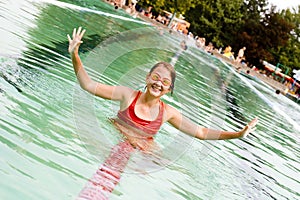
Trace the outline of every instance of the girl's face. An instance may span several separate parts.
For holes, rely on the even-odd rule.
[[[159,66],[153,70],[151,74],[149,73],[147,76],[146,81],[147,85],[147,89],[151,95],[155,96],[156,97],[160,97],[169,92],[170,92],[170,88],[172,83],[171,74],[169,70],[162,66]]]

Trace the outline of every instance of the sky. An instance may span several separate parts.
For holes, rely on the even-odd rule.
[[[297,6],[300,5],[300,0],[268,0],[269,4],[272,4],[277,6],[277,9],[281,9],[279,10],[283,9],[295,7],[299,7]]]

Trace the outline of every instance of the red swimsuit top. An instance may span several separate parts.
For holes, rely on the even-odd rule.
[[[141,95],[141,91],[138,91],[138,94],[130,105],[129,107],[122,111],[119,111],[118,114],[118,118],[125,122],[125,123],[146,133],[153,135],[157,133],[161,126],[162,125],[164,108],[164,102],[160,101],[159,113],[157,117],[154,121],[150,121],[139,118],[135,113],[134,109],[137,101],[140,95]]]

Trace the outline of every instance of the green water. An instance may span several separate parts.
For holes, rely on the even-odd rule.
[[[82,91],[78,86],[67,50],[68,44],[66,35],[71,33],[74,27],[82,26],[87,29],[81,49],[81,56],[89,74],[96,80],[111,84],[119,84],[143,90],[145,77],[149,68],[158,61],[170,61],[178,50],[182,36],[161,31],[127,15],[121,10],[116,10],[111,6],[100,1],[75,1],[68,1],[64,3],[57,1],[4,0],[0,2],[0,164],[0,199],[75,199],[86,182],[108,155],[112,147],[121,140],[121,136],[107,119],[116,116],[118,105],[114,102],[98,99]],[[193,41],[186,39],[189,47],[179,58],[175,66],[178,75],[173,96],[167,95],[162,99],[175,107],[192,120],[206,127],[230,130],[237,130],[253,117],[258,116],[260,120],[256,131],[246,139],[240,139],[224,141],[198,141],[179,132],[166,123],[155,138],[161,149],[157,154],[159,160],[165,160],[164,164],[156,164],[155,158],[146,156],[139,152],[134,153],[110,199],[270,199],[300,199],[299,169],[300,151],[299,146],[300,106],[281,95],[276,95],[274,90],[265,85],[238,75],[228,66],[212,56],[201,51],[193,46]],[[230,104],[221,85],[222,80],[229,84],[228,89],[236,101],[234,105]],[[238,110],[238,115],[232,114],[232,109]]]

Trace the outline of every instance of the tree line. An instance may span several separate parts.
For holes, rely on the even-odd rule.
[[[300,69],[300,12],[300,5],[296,8],[283,10],[279,10],[273,5],[269,5],[268,0],[200,0],[141,0],[137,3],[144,7],[153,6],[152,13],[162,13],[163,9],[169,11],[177,15],[181,14],[185,16],[185,20],[191,24],[189,31],[196,35],[200,36],[213,43],[215,47],[220,48],[230,45],[235,53],[244,46],[248,49],[245,54],[248,62],[257,67],[262,67],[262,61],[264,60],[275,65],[279,62],[284,73],[287,69],[289,75],[292,75],[292,69]]]

